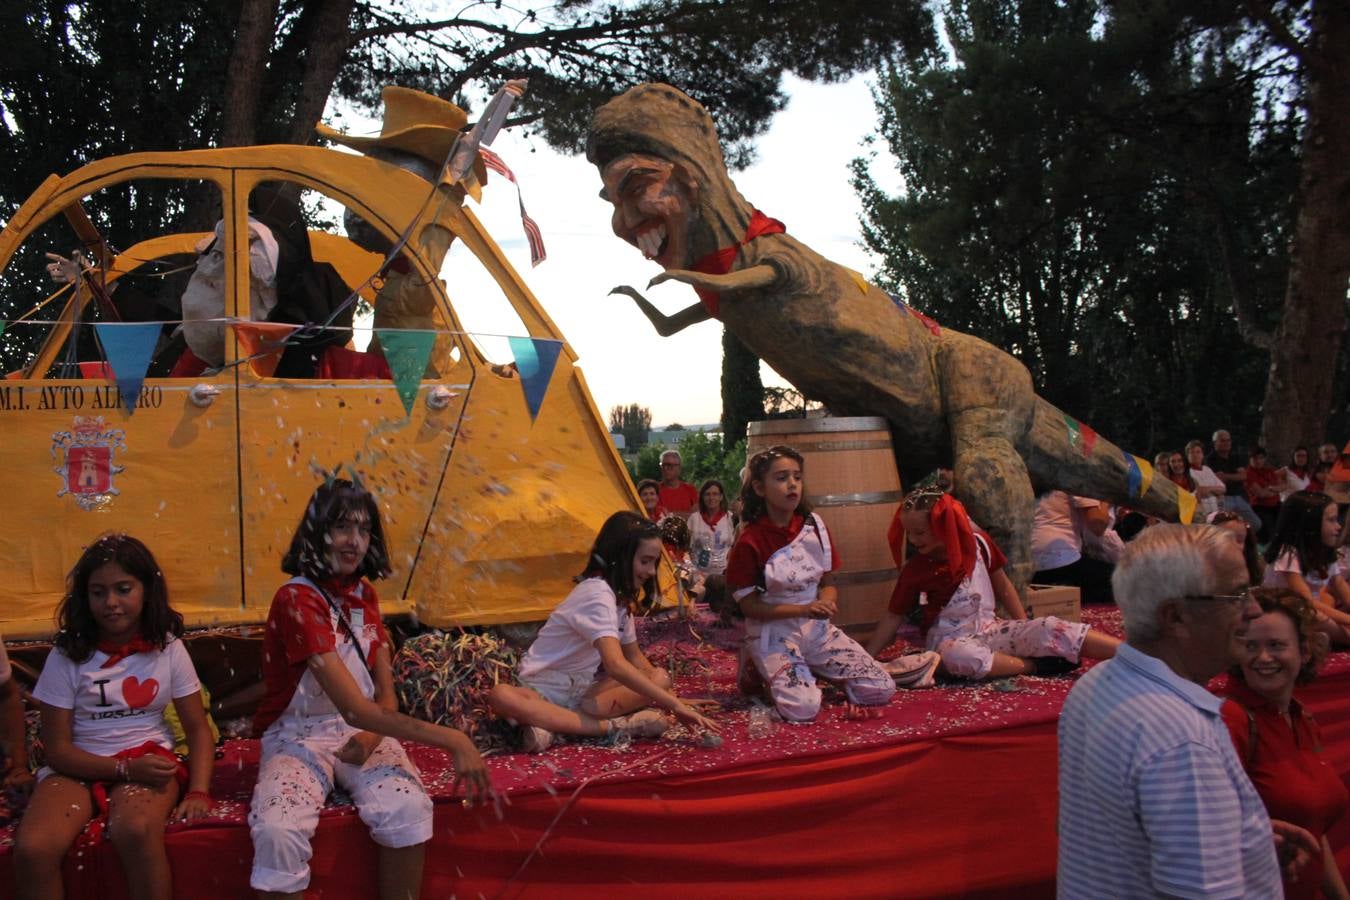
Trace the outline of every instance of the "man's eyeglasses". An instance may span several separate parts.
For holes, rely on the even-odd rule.
[[[663,468],[677,467],[681,464],[677,462],[663,462],[659,464]]]
[[[1238,604],[1244,604],[1252,597],[1250,589],[1237,594],[1184,595],[1184,599],[1191,600],[1208,600],[1233,603]]]

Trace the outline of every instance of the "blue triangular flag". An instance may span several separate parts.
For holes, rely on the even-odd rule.
[[[151,322],[147,323],[95,323],[96,334],[103,348],[107,361],[111,368],[128,415],[134,413],[135,406],[161,331],[161,323]]]
[[[406,413],[410,415],[436,339],[436,332],[424,330],[395,330],[377,329],[376,334]]]
[[[525,398],[532,422],[536,418],[547,390],[562,345],[561,341],[523,337],[510,337],[509,341],[520,377]]]

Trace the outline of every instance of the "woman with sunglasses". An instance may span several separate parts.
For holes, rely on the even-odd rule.
[[[915,616],[928,649],[941,655],[943,670],[955,677],[973,679],[1019,675],[1054,675],[1072,670],[1082,657],[1103,659],[1114,656],[1120,641],[1087,626],[1050,616],[1029,620],[1017,591],[1004,570],[1006,558],[986,533],[975,528],[961,503],[950,495],[918,490],[905,498],[888,535],[897,560],[906,538],[917,552],[903,566],[890,603],[867,647],[873,656],[889,645],[901,623]],[[1010,619],[998,619],[995,613],[996,600],[1003,605]]]
[[[1251,592],[1263,614],[1249,623],[1240,643],[1239,665],[1233,668],[1219,693],[1228,698],[1221,711],[1237,753],[1272,819],[1285,820],[1308,830],[1316,840],[1321,853],[1292,880],[1287,875],[1284,884],[1286,898],[1314,898],[1320,889],[1323,897],[1344,899],[1350,897],[1326,835],[1332,825],[1343,815],[1350,798],[1339,774],[1322,754],[1318,725],[1295,698],[1295,688],[1311,682],[1327,650],[1325,638],[1318,630],[1317,615],[1306,599],[1287,589],[1262,588]]]

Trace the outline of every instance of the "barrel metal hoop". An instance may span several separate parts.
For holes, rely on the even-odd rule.
[[[874,505],[900,502],[903,497],[903,491],[882,491],[841,494],[830,494],[810,496],[806,498],[811,505],[816,508],[845,507],[853,506]]]
[[[849,572],[833,572],[833,583],[839,587],[879,583],[895,581],[898,576],[898,570],[893,567],[889,568],[867,571]]]
[[[826,441],[807,443],[794,443],[792,448],[804,454],[819,452],[861,451],[870,450],[892,450],[892,442],[888,439],[881,440]]]
[[[755,421],[748,423],[747,432],[749,436],[777,434],[800,434],[854,431],[884,431],[889,429],[887,420],[880,417],[821,417],[819,418],[799,418]]]

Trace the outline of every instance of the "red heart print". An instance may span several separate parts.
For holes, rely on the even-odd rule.
[[[129,708],[135,709],[147,707],[155,698],[158,692],[159,685],[157,679],[149,678],[142,682],[134,676],[127,676],[122,683],[122,691],[124,699]]]

